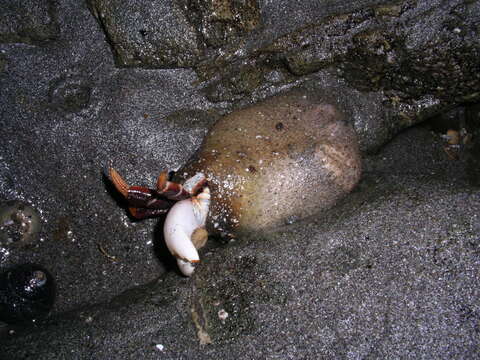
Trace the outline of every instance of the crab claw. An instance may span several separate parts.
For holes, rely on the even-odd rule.
[[[166,244],[172,255],[176,257],[179,268],[185,276],[190,276],[194,273],[195,266],[200,260],[197,249],[201,247],[205,244],[208,235],[205,229],[205,224],[208,213],[210,201],[210,192],[208,188],[204,188],[200,194],[191,198],[177,202],[170,210],[166,218],[164,226],[164,236]]]
[[[129,186],[126,182],[115,169],[111,168],[109,170],[109,177],[117,191],[125,198],[130,206],[129,210],[132,216],[138,219],[155,216],[166,213],[172,205],[170,201],[160,198],[155,190],[140,186]]]

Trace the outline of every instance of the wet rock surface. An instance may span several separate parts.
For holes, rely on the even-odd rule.
[[[87,107],[89,103],[91,94],[91,88],[88,83],[89,82],[84,81],[82,77],[74,76],[67,76],[53,81],[50,88],[50,103],[54,109],[55,108],[69,112],[77,112]]]
[[[479,226],[480,193],[469,184],[464,161],[451,161],[442,149],[443,140],[425,129],[412,129],[402,135],[377,155],[365,159],[365,173],[357,190],[327,214],[283,228],[266,238],[255,236],[238,240],[225,246],[211,246],[204,250],[202,264],[190,280],[171,273],[152,283],[127,291],[106,304],[89,307],[52,319],[37,330],[18,330],[17,335],[3,340],[2,345],[5,354],[37,359],[58,358],[71,353],[87,356],[122,358],[127,355],[154,359],[160,354],[167,358],[190,357],[205,359],[215,357],[236,358],[317,357],[330,356],[388,358],[412,354],[436,358],[471,357],[476,352],[479,312],[476,293],[479,285]]]
[[[304,24],[285,34],[270,35],[267,30],[250,39],[247,46],[239,45],[226,49],[211,62],[206,61],[196,68],[199,76],[208,83],[206,94],[211,101],[224,101],[229,98],[243,99],[249,96],[259,97],[268,88],[274,85],[302,82],[305,75],[332,70],[351,87],[377,95],[381,100],[382,113],[369,120],[369,124],[358,124],[361,131],[367,131],[371,123],[380,124],[387,118],[387,127],[392,134],[461,103],[478,101],[480,80],[477,69],[480,46],[478,39],[478,21],[480,10],[479,2],[463,1],[403,1],[399,2],[369,2],[356,11],[346,8],[358,6],[356,2],[339,9],[334,6],[313,9]],[[367,147],[372,150],[377,149],[382,143],[381,138]],[[318,14],[317,19],[310,19],[311,14]],[[289,24],[294,21],[287,17],[285,21]],[[243,83],[243,87],[237,87],[239,82]]]
[[[261,17],[259,5],[257,0],[249,0],[243,1],[229,0],[189,1],[181,0],[179,2],[184,10],[186,17],[191,24],[195,26],[197,32],[202,36],[207,47],[219,47],[246,35],[260,26],[261,26]]]
[[[121,66],[168,67],[189,67],[195,64],[202,52],[202,43],[197,39],[197,35],[193,28],[186,20],[180,7],[173,1],[147,1],[99,0],[89,0],[92,11],[104,28],[109,42],[112,46],[117,64]]]
[[[5,0],[0,5],[0,43],[15,43],[17,42],[29,44],[41,44],[57,38],[59,34],[59,28],[57,20],[56,2],[52,0],[29,0],[25,1],[11,0]]]
[[[0,44],[0,128],[0,196],[2,205],[13,200],[32,207],[41,219],[40,231],[28,246],[0,246],[0,269],[27,262],[44,266],[56,280],[58,294],[53,316],[49,321],[0,328],[2,353],[11,358],[98,358],[179,358],[269,358],[368,357],[432,356],[437,358],[472,357],[478,345],[478,215],[479,153],[478,130],[477,79],[470,69],[474,62],[478,1],[415,2],[359,1],[347,5],[344,1],[258,2],[261,18],[255,30],[235,30],[220,48],[211,47],[190,58],[172,56],[175,65],[190,59],[200,62],[191,69],[118,68],[106,33],[85,2],[69,0],[60,2],[39,1],[29,8],[37,24],[50,24],[47,5],[53,2],[57,29],[37,41],[36,28],[28,27],[20,38],[22,5],[15,1],[17,18]],[[197,149],[216,118],[301,84],[339,109],[355,128],[363,155],[379,148],[406,126],[445,108],[464,106],[465,127],[448,125],[433,135],[424,129],[407,132],[380,153],[366,157],[364,178],[359,187],[331,211],[286,227],[269,236],[241,238],[228,245],[212,241],[200,256],[205,259],[193,280],[184,279],[169,271],[171,258],[161,240],[161,221],[133,222],[103,176],[102,168],[114,166],[133,184],[152,185],[161,169],[180,169]],[[282,59],[284,53],[258,52],[279,40],[312,34],[311,29],[343,14],[364,19],[365,31],[371,24],[383,29],[402,21],[406,13],[413,15],[398,30],[410,33],[407,44],[418,51],[438,35],[437,49],[453,66],[439,67],[440,81],[456,84],[439,93],[428,78],[432,63],[427,56],[417,93],[408,50],[400,68],[383,67],[384,53],[363,72],[334,62],[326,68],[303,75],[293,73]],[[377,40],[392,32],[393,26],[358,44],[365,46],[367,59],[379,49]],[[395,96],[397,76],[388,84],[391,70],[407,75],[407,97]],[[460,144],[448,144],[445,130],[459,130]],[[374,73],[385,76],[368,88],[366,79]],[[458,11],[460,33],[443,20],[454,19]],[[412,104],[414,119],[397,116]],[[190,24],[201,44],[204,40],[195,26]],[[395,41],[395,49],[402,56],[402,42]],[[140,37],[137,21],[129,24]],[[444,40],[458,50],[450,53]],[[431,21],[423,25],[422,12]],[[421,50],[415,60],[422,61]]]
[[[35,264],[23,264],[9,269],[0,275],[0,320],[11,324],[45,318],[49,313],[53,307],[56,294],[55,285],[55,281],[50,273],[44,268]]]

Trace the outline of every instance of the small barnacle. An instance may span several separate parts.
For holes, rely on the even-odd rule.
[[[40,217],[37,211],[31,206],[20,201],[9,201],[0,205],[0,245],[14,245],[12,244],[24,245],[37,240],[41,225]]]
[[[5,321],[11,324],[46,316],[52,308],[56,297],[56,288],[53,276],[44,268],[35,264],[23,264],[12,268],[0,275],[0,320]]]

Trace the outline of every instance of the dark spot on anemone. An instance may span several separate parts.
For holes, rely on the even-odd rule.
[[[147,31],[144,29],[140,29],[142,30],[139,30],[140,35],[143,37],[145,37],[147,35]]]
[[[257,171],[255,167],[251,165],[248,167],[248,171],[252,173],[256,173]]]
[[[275,126],[275,129],[279,131],[283,130],[284,128],[284,124],[282,122],[278,122]]]

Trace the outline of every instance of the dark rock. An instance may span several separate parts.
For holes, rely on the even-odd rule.
[[[0,198],[18,199],[35,207],[42,218],[41,241],[32,242],[32,247],[0,246],[2,273],[8,267],[25,262],[46,264],[57,281],[58,296],[53,315],[46,320],[11,328],[0,325],[1,359],[109,358],[116,359],[192,358],[196,359],[281,358],[475,358],[479,345],[478,276],[479,182],[478,107],[474,91],[469,99],[456,99],[455,86],[465,95],[461,68],[458,84],[450,74],[452,93],[435,108],[426,97],[408,103],[393,90],[383,90],[388,78],[374,82],[370,90],[360,70],[336,63],[312,73],[297,76],[287,67],[283,51],[260,52],[280,39],[340,15],[371,14],[364,26],[392,24],[408,13],[387,6],[403,6],[404,1],[373,0],[343,1],[336,0],[260,1],[261,26],[218,48],[207,48],[194,70],[188,69],[117,68],[100,22],[93,17],[84,0],[55,1],[59,29],[56,41],[42,41],[31,46],[20,42],[0,43],[0,56],[3,62],[0,97]],[[211,240],[201,252],[202,260],[194,278],[186,280],[171,272],[166,275],[168,251],[162,245],[161,224],[151,220],[133,223],[103,180],[101,168],[111,164],[126,174],[128,182],[151,186],[162,169],[179,169],[200,146],[212,110],[223,115],[301,84],[319,94],[353,121],[363,152],[374,149],[379,153],[365,155],[363,178],[355,190],[330,211],[293,224],[291,219],[268,238],[255,235],[226,244]],[[409,44],[416,47],[427,35],[434,40],[443,21],[457,4],[467,7],[466,18],[459,21],[460,37],[476,32],[478,1],[420,1],[411,9],[420,16],[404,22],[394,32],[409,29]],[[472,133],[470,144],[461,145],[456,159],[448,155],[442,135],[418,127],[402,133],[384,148],[380,147],[413,121],[398,118],[399,111],[428,109],[415,120],[464,105],[467,134]],[[56,80],[78,77],[91,88],[89,104],[76,113],[50,105],[51,86]],[[235,80],[243,67],[261,73],[259,87],[235,87]],[[420,92],[434,88],[426,75],[420,79]],[[357,40],[368,47],[367,55],[375,50],[375,38]],[[380,54],[372,73],[386,74]],[[434,23],[422,24],[421,9],[427,10],[425,20],[434,15]],[[411,76],[408,60],[399,71]],[[456,55],[441,51],[446,57],[463,57],[458,46]],[[419,95],[410,84],[407,96]],[[200,337],[213,343],[202,347]],[[210,101],[204,94],[211,87]],[[152,283],[159,275],[164,281]]]
[[[168,115],[165,120],[173,127],[178,128],[192,129],[196,129],[206,135],[206,131],[220,118],[220,114],[214,110],[210,111],[192,110],[179,110]]]
[[[91,91],[92,91],[90,85],[81,77],[63,77],[53,81],[50,87],[50,93],[49,100],[51,105],[55,108],[70,112],[77,112],[87,107],[90,101]]]
[[[59,27],[57,20],[56,4],[54,0],[5,0],[0,3],[0,43],[10,43],[17,42],[31,44],[40,44],[58,37]]]
[[[183,67],[192,67],[199,63],[207,47],[216,48],[234,41],[244,36],[260,26],[260,11],[257,0],[237,1],[228,0],[220,1],[189,1],[181,0],[157,1],[153,0],[147,3],[140,1],[135,2],[118,0],[89,0],[93,13],[101,23],[113,48],[117,64],[121,66],[133,66],[162,68]]]
[[[243,93],[237,90],[236,74],[242,73],[242,68],[249,69],[254,68],[263,73],[288,71],[291,75],[283,75],[283,84],[308,80],[307,75],[334,69],[335,75],[345,79],[348,86],[370,94],[376,93],[382,100],[382,110],[378,117],[369,123],[382,123],[387,117],[388,139],[402,129],[462,103],[479,101],[480,76],[477,70],[480,51],[477,20],[480,16],[479,2],[453,1],[440,6],[435,2],[417,2],[403,1],[392,4],[366,4],[358,11],[349,11],[345,8],[335,14],[328,14],[311,23],[281,36],[274,37],[272,41],[258,41],[246,46],[239,44],[237,48],[228,48],[213,61],[203,63],[197,70],[201,78],[209,81],[206,91],[211,101],[223,101],[233,94],[236,99],[248,97],[258,97],[265,88],[272,85],[265,76],[256,78],[263,79]],[[369,150],[374,150],[379,146],[370,140]]]
[[[5,72],[5,70],[7,66],[7,61],[6,57],[2,54],[0,54],[0,75],[4,70]]]
[[[117,65],[122,66],[137,66],[162,68],[181,67],[191,67],[197,63],[204,47],[195,30],[186,19],[182,10],[175,1],[170,0],[166,1],[153,0],[147,1],[105,0],[90,0],[89,2],[93,13],[99,21],[106,32],[107,37],[114,52]]]
[[[417,128],[404,133],[378,154],[367,158],[365,176],[356,192],[323,217],[283,227],[265,239],[255,234],[228,244],[208,247],[194,276],[187,280],[171,273],[154,282],[127,291],[109,302],[87,307],[49,320],[36,329],[18,329],[17,333],[1,340],[3,354],[16,358],[49,359],[66,357],[73,352],[91,357],[125,358],[125,353],[140,358],[159,358],[157,344],[162,345],[163,356],[170,358],[264,358],[273,354],[295,358],[348,357],[396,358],[407,354],[422,357],[470,358],[476,355],[479,314],[474,294],[480,283],[475,271],[479,258],[478,219],[475,215],[480,205],[477,191],[467,186],[463,161],[450,162],[437,138],[424,129]]]
[[[448,130],[452,130],[459,131],[466,128],[466,106],[459,106],[447,111],[442,113],[429,119],[426,123],[432,130],[438,133],[442,134],[446,134]]]
[[[207,46],[212,47],[218,47],[226,44],[246,35],[260,26],[260,10],[258,4],[258,0],[244,0],[240,1],[236,0],[216,0],[202,1],[196,0],[192,1],[180,0],[186,16],[195,27],[198,33],[202,35]]]
[[[282,58],[290,71],[297,75],[308,74],[334,64],[342,70],[341,75],[354,86],[365,91],[379,90],[390,91],[389,96],[398,95],[403,101],[412,100],[419,101],[429,95],[435,101],[463,101],[478,97],[479,76],[476,70],[480,46],[478,42],[476,20],[480,12],[480,8],[477,3],[459,2],[451,2],[442,7],[432,2],[427,3],[403,1],[399,4],[388,7],[383,6],[367,8],[361,11],[333,16],[319,23],[308,26],[278,39],[272,44],[260,51],[265,52],[273,52]],[[386,10],[393,9],[393,15]],[[428,27],[428,31],[420,30]]]
[[[252,66],[243,66],[245,67],[235,68],[228,67],[221,71],[222,73],[225,71],[232,71],[224,81],[214,81],[208,84],[205,89],[205,93],[208,99],[214,102],[225,101],[230,101],[234,99],[241,100],[243,97],[248,96],[256,91],[261,87],[265,87],[264,83],[267,73],[270,69]],[[205,76],[204,72],[199,75]]]
[[[162,49],[161,43],[150,42],[147,46],[134,39],[147,36],[148,30],[139,30],[142,34],[132,37],[136,30],[130,28],[134,22],[125,20],[130,16],[119,4],[106,1],[93,1],[92,6],[99,17],[103,13],[116,20],[102,20],[109,35],[121,22],[123,30],[116,29],[110,37],[118,53],[138,53],[147,54],[145,58],[138,57],[135,61],[128,61],[129,65],[151,67],[194,66],[201,80],[205,82],[204,91],[210,101],[217,102],[233,101],[244,102],[264,97],[271,89],[308,81],[312,74],[320,75],[324,71],[336,70],[335,76],[345,79],[346,85],[362,92],[377,95],[379,112],[368,120],[368,129],[381,129],[379,136],[368,134],[375,138],[362,141],[362,151],[373,151],[399,131],[452,107],[479,99],[480,76],[477,71],[480,48],[477,40],[478,30],[475,19],[480,17],[479,4],[457,0],[441,6],[434,2],[413,2],[405,0],[400,2],[384,1],[366,1],[339,7],[335,4],[322,8],[306,2],[300,10],[290,4],[292,16],[285,19],[288,31],[278,24],[276,9],[266,3],[264,11],[271,11],[272,20],[260,17],[261,9],[256,2],[183,2],[166,5],[153,15],[145,14],[141,19],[163,18],[166,12],[181,16],[183,27],[189,21],[192,41],[189,46],[178,46],[181,36],[177,36]],[[169,61],[160,60],[155,51],[173,55]],[[357,121],[357,129],[364,134],[367,127],[365,121]],[[295,14],[302,11],[308,14],[302,25]],[[165,37],[168,32],[157,29],[156,33]],[[284,30],[275,34],[271,31],[277,26]],[[142,15],[147,7],[139,7],[138,11]],[[367,109],[368,98],[360,106]],[[192,61],[182,61],[187,57]],[[196,41],[197,46],[190,46]]]
[[[469,149],[468,166],[468,173],[470,182],[473,186],[480,187],[480,116],[480,104],[469,106],[465,110],[466,132],[464,142],[465,146]]]

